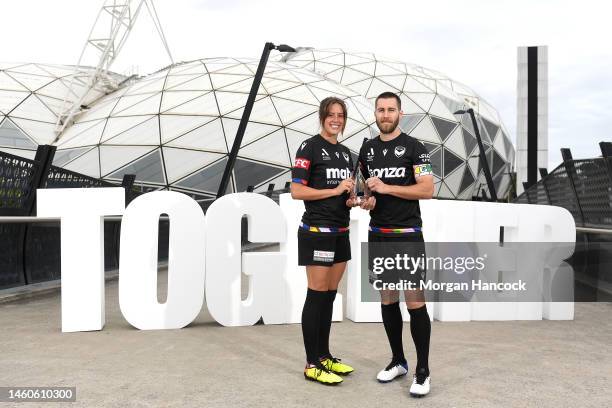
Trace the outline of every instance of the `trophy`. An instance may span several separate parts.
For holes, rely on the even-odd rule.
[[[367,200],[370,195],[370,192],[367,186],[365,178],[362,173],[360,164],[358,158],[352,174],[352,176],[354,183],[354,187],[351,196],[356,201],[356,205],[360,205]],[[368,138],[364,138],[363,143],[364,145],[368,140]]]

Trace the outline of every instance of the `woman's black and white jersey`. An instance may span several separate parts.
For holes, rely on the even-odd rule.
[[[342,180],[350,178],[353,167],[351,154],[348,148],[338,143],[332,144],[319,135],[315,135],[302,143],[296,154],[294,165],[292,169],[292,182],[302,184],[315,189],[334,189]],[[346,193],[320,200],[312,200],[304,201],[306,210],[302,218],[302,223],[310,227],[311,232],[342,232],[348,227],[350,210],[345,204],[350,194]]]
[[[365,143],[360,151],[359,159],[360,167],[364,177],[379,177],[383,183],[390,185],[408,186],[416,184],[416,178],[425,175],[431,175],[432,171],[429,154],[422,142],[402,132],[399,136],[389,141],[382,141],[379,136]],[[371,220],[370,225],[372,231],[380,233],[399,233],[398,229],[421,227],[422,223],[418,200],[408,200],[386,194],[372,193],[376,198],[376,204],[374,209],[370,211]]]

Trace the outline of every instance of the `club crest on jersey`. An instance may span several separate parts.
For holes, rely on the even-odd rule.
[[[346,162],[349,162],[349,158],[350,158],[349,154],[345,152],[342,152],[344,158]]]
[[[386,154],[388,150],[388,148],[387,150],[386,148],[382,150],[383,154],[383,156],[386,156]]]
[[[396,146],[394,150],[394,153],[397,158],[399,158],[403,156],[406,150],[407,149],[403,146]]]
[[[321,151],[322,149],[322,160],[331,160],[331,158],[329,154],[326,150],[322,148]]]

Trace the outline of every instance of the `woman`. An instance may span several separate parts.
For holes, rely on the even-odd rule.
[[[308,289],[302,315],[302,329],[307,360],[304,375],[307,379],[330,385],[341,383],[343,379],[336,374],[344,375],[352,372],[353,368],[333,357],[329,350],[329,336],[331,325],[333,306],[338,286],[346,267],[346,263],[351,257],[348,233],[349,217],[349,195],[353,188],[354,183],[351,176],[353,165],[349,149],[339,144],[337,138],[345,130],[347,111],[345,103],[340,98],[328,97],[321,102],[319,110],[320,133],[303,142],[297,152],[292,173],[291,193],[293,199],[304,200],[305,210],[298,232],[298,264],[306,266]]]

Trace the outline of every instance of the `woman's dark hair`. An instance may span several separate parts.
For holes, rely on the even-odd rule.
[[[329,111],[332,105],[337,104],[341,106],[344,116],[344,120],[342,128],[342,133],[344,132],[346,124],[347,116],[347,108],[345,103],[342,99],[335,97],[327,97],[321,101],[319,109],[319,118],[321,127],[323,127],[325,120],[329,113]]]

